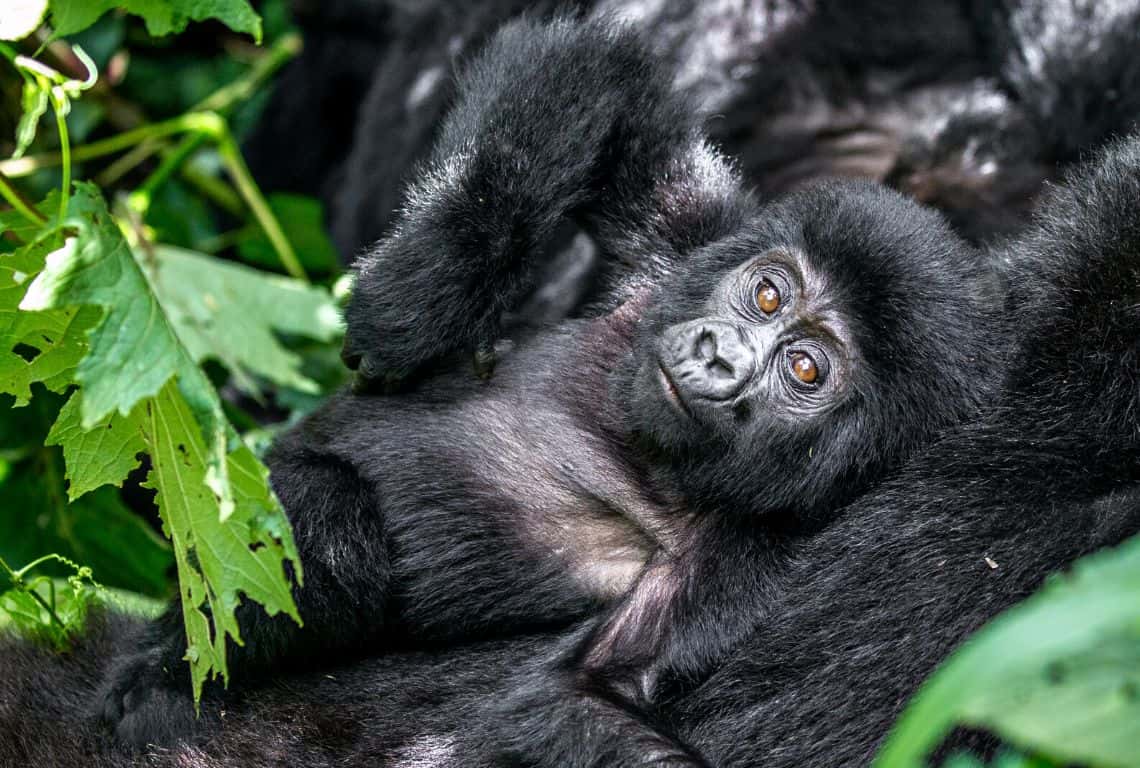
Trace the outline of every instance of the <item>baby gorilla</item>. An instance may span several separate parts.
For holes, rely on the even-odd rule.
[[[649,702],[656,681],[697,679],[756,622],[781,568],[799,544],[939,429],[972,413],[991,386],[988,331],[998,307],[994,277],[981,255],[952,234],[938,215],[886,189],[863,183],[824,184],[759,208],[708,144],[688,105],[669,90],[670,79],[632,34],[602,22],[520,23],[505,28],[469,69],[430,163],[412,186],[399,227],[363,259],[350,311],[346,356],[367,379],[396,380],[466,347],[486,352],[499,331],[500,315],[521,301],[540,247],[565,217],[572,217],[595,238],[604,257],[589,315],[532,334],[501,360],[490,381],[478,381],[468,370],[446,370],[397,398],[343,392],[278,441],[270,458],[273,485],[291,520],[307,578],[295,594],[305,625],[239,608],[244,645],[231,648],[231,669],[245,681],[299,659],[481,637],[558,627],[613,605],[573,657],[573,689],[618,717]],[[103,715],[129,743],[164,742],[187,735],[193,724],[185,667],[186,642],[177,608],[118,663],[104,690]],[[646,741],[626,746],[636,756]]]

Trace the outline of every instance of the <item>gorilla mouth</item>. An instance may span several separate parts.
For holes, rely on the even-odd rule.
[[[687,417],[692,418],[693,414],[685,402],[679,390],[674,381],[664,366],[659,363],[658,366],[662,389],[667,399],[679,410]]]

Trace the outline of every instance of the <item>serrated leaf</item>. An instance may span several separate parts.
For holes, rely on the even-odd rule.
[[[143,405],[139,404],[125,417],[116,413],[95,424],[90,430],[85,430],[80,424],[80,404],[83,394],[76,391],[62,408],[44,444],[49,446],[58,445],[63,451],[69,484],[68,497],[73,501],[91,490],[107,484],[119,486],[130,472],[139,465],[138,454],[147,451],[141,421]]]
[[[144,274],[94,186],[80,183],[69,203],[67,225],[79,233],[67,239],[63,247],[48,255],[43,270],[37,275],[20,305],[20,309],[43,311],[85,305],[103,308],[103,318],[89,331],[88,352],[79,363],[75,375],[84,392],[81,410],[81,425],[88,430],[114,412],[126,417],[140,400],[153,396],[171,377],[178,377],[180,388],[207,434],[220,430],[220,407],[211,386],[204,380],[193,359],[186,352],[154,296]]]
[[[278,342],[275,332],[301,335],[328,342],[341,333],[340,313],[328,292],[293,279],[270,275],[183,249],[157,245],[153,252],[153,265],[149,272],[156,294],[182,342],[197,362],[213,358],[227,366],[249,390],[255,388],[249,383],[248,374],[260,375],[280,385],[304,392],[318,392],[318,385],[300,373],[301,358]]]
[[[16,137],[17,145],[12,157],[17,158],[21,157],[35,138],[37,127],[40,119],[46,112],[49,100],[47,89],[40,87],[39,83],[33,79],[27,79],[24,83],[22,93],[22,113],[17,125]]]
[[[41,23],[47,9],[47,0],[4,0],[3,13],[0,13],[0,40],[16,41],[22,39],[36,30]]]
[[[1116,548],[1077,561],[1071,573],[1051,580],[1040,592],[990,623],[949,659],[922,688],[897,724],[875,764],[879,768],[925,765],[925,756],[955,724],[966,723],[993,731],[1015,745],[1058,762],[1106,766],[1140,766],[1140,536]]]
[[[283,563],[289,559],[299,581],[301,573],[287,520],[268,486],[266,471],[227,423],[216,392],[181,341],[146,275],[162,268],[156,263],[144,269],[127,245],[94,187],[79,183],[69,205],[66,227],[76,233],[62,248],[50,254],[20,306],[41,311],[63,309],[78,304],[99,306],[105,313],[90,332],[88,351],[75,370],[81,388],[78,428],[90,431],[115,414],[140,425],[152,465],[148,486],[156,490],[166,532],[173,542],[190,650],[188,656],[196,694],[207,677],[228,674],[225,659],[225,638],[240,639],[233,612],[241,595],[262,604],[269,613],[285,612],[299,621]],[[83,477],[84,485],[111,477],[112,471],[100,468]],[[158,258],[142,252],[138,259]]]
[[[223,523],[217,501],[205,486],[207,450],[193,417],[173,385],[166,386],[155,399],[145,404],[145,419],[152,466],[147,485],[157,490],[157,501],[178,562],[184,617],[189,639],[188,654],[195,691],[210,676],[228,677],[225,650],[226,635],[240,643],[240,632],[233,613],[243,595],[261,604],[271,616],[282,611],[300,623],[282,563],[291,560],[300,580],[299,561],[279,506],[267,487],[267,471],[243,443],[227,457],[234,486],[235,511]]]
[[[250,34],[258,44],[261,40],[261,20],[246,0],[50,0],[53,27],[57,34],[63,36],[78,32],[90,26],[109,10],[117,8],[143,18],[149,34],[156,37],[181,32],[189,22],[216,19],[236,32]]]
[[[0,254],[0,341],[0,392],[14,394],[17,405],[26,405],[31,395],[30,384],[40,382],[53,391],[61,392],[71,383],[77,366],[87,350],[87,332],[98,320],[101,313],[97,308],[62,307],[36,311],[20,311],[18,307],[34,277],[41,271],[51,240],[45,236],[10,254]]]

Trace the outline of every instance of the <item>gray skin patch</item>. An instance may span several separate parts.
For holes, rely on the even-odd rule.
[[[603,598],[617,597],[629,589],[653,552],[671,547],[676,535],[672,517],[644,495],[636,479],[613,464],[612,449],[600,436],[586,433],[563,412],[501,397],[474,402],[463,421],[487,424],[482,433],[490,438],[478,446],[484,478],[513,500],[522,513],[520,533],[526,539],[559,560],[566,571],[588,592]],[[574,457],[570,460],[551,461],[548,457]]]

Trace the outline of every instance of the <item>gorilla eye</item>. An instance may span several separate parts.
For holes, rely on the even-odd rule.
[[[757,305],[762,312],[769,315],[779,310],[781,297],[779,292],[775,285],[767,280],[763,280],[758,287],[756,297]]]
[[[809,354],[802,352],[795,352],[790,357],[789,361],[792,373],[798,380],[806,384],[814,384],[817,380],[819,376],[819,371],[815,361]]]

